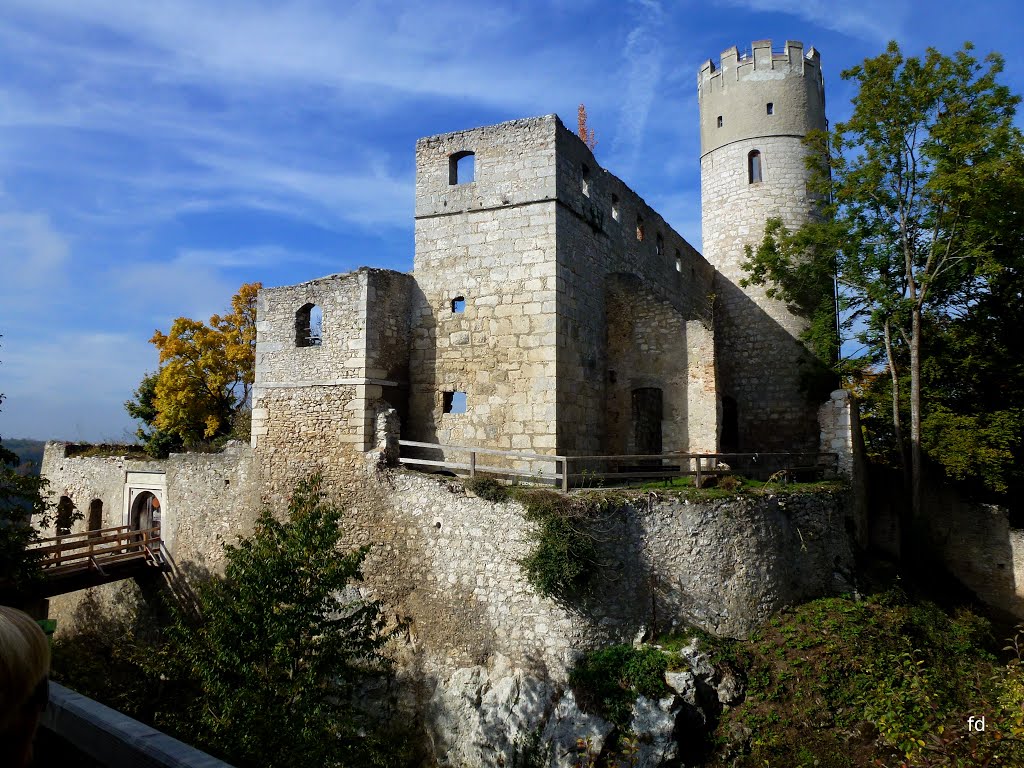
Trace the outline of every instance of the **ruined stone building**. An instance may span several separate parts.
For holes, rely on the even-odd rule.
[[[567,456],[773,450],[838,450],[847,462],[853,434],[849,401],[838,396],[821,408],[799,388],[802,322],[758,288],[741,288],[743,246],[759,241],[769,215],[796,226],[815,213],[806,188],[804,134],[824,125],[824,94],[818,52],[791,41],[778,54],[763,40],[742,58],[734,47],[699,70],[704,256],[622,181],[600,166],[587,146],[553,114],[420,139],[416,147],[415,256],[411,274],[370,267],[259,292],[251,444],[217,455],[175,455],[163,462],[71,457],[60,443],[49,446],[43,468],[54,492],[78,507],[101,510],[104,525],[134,524],[147,504],[159,511],[165,542],[175,556],[217,570],[220,542],[245,533],[261,503],[282,499],[298,480],[316,471],[351,496],[366,492],[367,453],[379,446],[381,416],[395,413],[402,438],[426,443]],[[378,499],[353,506],[354,541],[376,542],[388,514]],[[405,583],[397,570],[388,584]]]

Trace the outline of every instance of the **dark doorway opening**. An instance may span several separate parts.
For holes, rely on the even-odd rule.
[[[130,525],[133,530],[146,530],[160,525],[160,501],[153,493],[147,491],[139,494],[136,498],[132,506],[130,518]]]
[[[739,438],[738,407],[735,399],[725,395],[722,399],[722,414],[721,451],[726,453],[739,451]]]
[[[663,410],[662,389],[653,387],[636,388],[632,392],[632,414],[634,445],[634,453],[639,454],[662,454],[662,428]]]

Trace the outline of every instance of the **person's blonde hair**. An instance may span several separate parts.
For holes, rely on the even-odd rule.
[[[15,766],[26,764],[31,753],[31,744],[43,700],[33,707],[33,694],[40,690],[49,673],[50,651],[46,636],[38,624],[24,612],[5,606],[0,606],[0,762],[7,766],[12,759]]]

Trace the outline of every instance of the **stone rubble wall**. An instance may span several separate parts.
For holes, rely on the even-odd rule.
[[[172,454],[167,460],[141,461],[117,457],[66,457],[67,443],[51,442],[46,445],[41,472],[50,482],[48,491],[54,503],[62,495],[68,496],[87,516],[73,525],[72,534],[87,530],[89,504],[94,498],[103,501],[103,528],[129,524],[126,509],[126,482],[130,473],[153,473],[153,483],[162,486],[161,537],[173,568],[191,578],[221,572],[225,564],[222,545],[249,535],[259,506],[258,488],[251,447],[239,443],[231,444],[221,453]],[[66,629],[72,624],[75,610],[86,593],[76,592],[51,598],[50,617],[58,619],[59,626]],[[98,588],[108,601],[121,587],[115,583]]]

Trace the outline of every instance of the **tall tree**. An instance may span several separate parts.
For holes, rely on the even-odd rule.
[[[166,455],[167,451],[183,445],[187,447],[229,433],[235,415],[248,407],[254,377],[255,345],[256,299],[261,283],[243,284],[232,300],[232,311],[224,316],[213,314],[208,324],[188,318],[176,318],[168,334],[156,331],[151,341],[159,350],[160,370],[155,374],[146,374],[133,398],[125,404],[130,415],[145,422],[152,429],[140,431],[139,435],[155,455]]]
[[[783,255],[773,263],[754,253],[750,265],[754,281],[777,282],[785,294],[799,294],[799,286],[789,283],[793,265],[804,259],[834,258],[841,298],[849,312],[846,320],[860,323],[862,339],[888,371],[892,390],[893,425],[897,441],[903,445],[904,425],[900,416],[901,384],[905,373],[909,386],[909,477],[912,523],[921,513],[922,439],[922,359],[929,312],[944,314],[988,266],[1002,234],[991,227],[1021,150],[1020,134],[1012,124],[1019,98],[997,81],[1004,61],[994,53],[979,62],[970,43],[950,58],[931,48],[921,58],[905,58],[894,41],[885,52],[841,74],[859,85],[851,117],[828,134],[808,136],[815,191],[821,196],[826,216],[795,233],[775,232],[775,250]]]
[[[173,700],[172,725],[197,743],[240,766],[363,766],[396,764],[383,758],[379,743],[367,735],[370,724],[358,706],[363,683],[386,666],[382,651],[389,638],[381,605],[353,597],[352,582],[361,578],[360,567],[369,547],[342,552],[339,527],[342,511],[326,503],[317,477],[297,485],[283,523],[266,510],[259,518],[253,536],[227,547],[224,578],[200,585],[197,594],[201,617],[198,622],[181,614],[171,629],[166,657],[169,679],[189,681]]]

